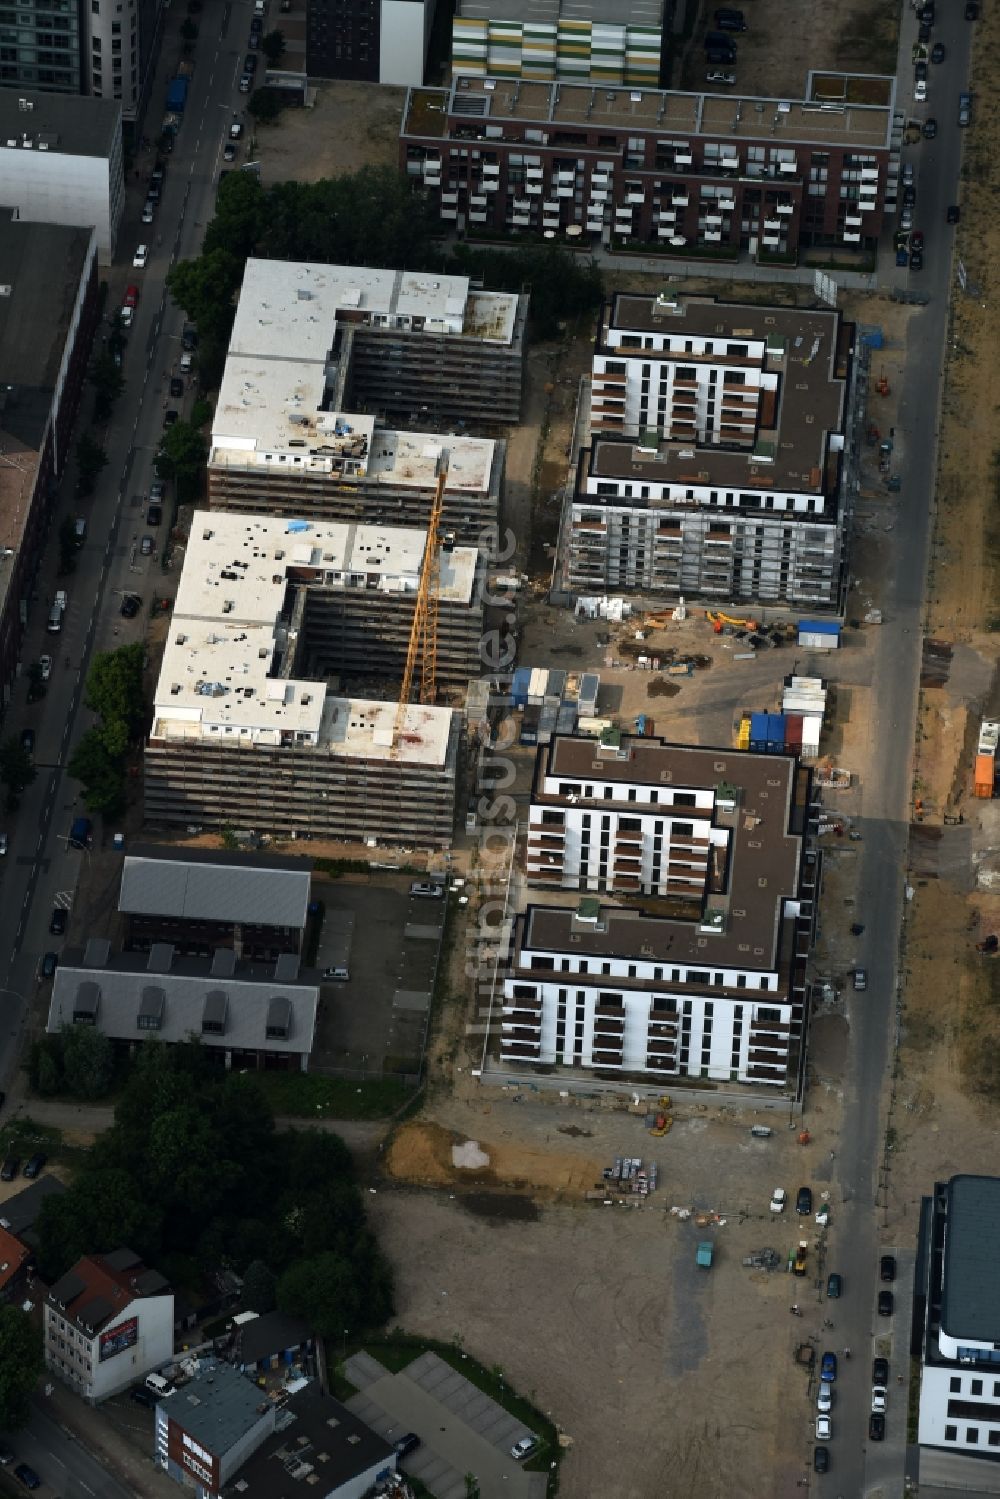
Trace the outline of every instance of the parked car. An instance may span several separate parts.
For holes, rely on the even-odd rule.
[[[911,183],[904,185],[902,200],[904,207],[914,207],[916,199],[915,184]]]
[[[533,1453],[538,1445],[538,1439],[532,1435],[526,1435],[520,1439],[511,1447],[510,1454],[517,1461],[522,1461]]]
[[[747,29],[745,19],[742,11],[729,9],[720,9],[715,11],[714,19],[716,27],[721,31],[741,32]]]
[[[914,249],[910,254],[909,267],[911,271],[920,271],[923,267],[923,255],[922,251]]]
[[[832,1439],[832,1420],[830,1416],[826,1414],[817,1414],[815,1422],[815,1430],[816,1440],[822,1442]]]
[[[192,371],[193,358],[191,352],[186,352],[181,355],[179,363],[179,367],[182,374],[188,374]]]
[[[862,992],[866,991],[867,987],[867,970],[863,967],[855,968],[853,975],[853,987],[855,991]],[[907,256],[904,248],[901,252],[903,256],[902,265],[907,264]],[[897,252],[897,264],[900,264],[899,257],[899,252]]]
[[[164,481],[157,479],[152,482],[150,486],[150,500],[160,505],[164,502],[166,490]]]
[[[949,205],[946,210],[946,220],[947,224],[952,225],[959,223],[960,219],[960,207],[957,205]]]
[[[155,210],[155,204],[153,200],[147,198],[142,210],[141,217],[142,224],[152,224],[154,220]]]
[[[922,130],[923,137],[927,139],[934,139],[938,132],[937,118],[929,117],[923,123]]]
[[[411,883],[409,892],[411,896],[427,898],[440,898],[444,892],[443,885],[427,881],[416,881]]]
[[[896,255],[895,262],[897,267],[907,267],[909,259],[908,252],[904,245],[896,249]]]
[[[0,857],[6,856],[8,849],[8,834],[5,832],[0,832]]]
[[[231,124],[229,130],[230,139],[236,140],[241,139],[243,132],[243,125],[239,120],[234,119]]]
[[[930,61],[934,64],[940,64],[945,60],[946,52],[944,44],[939,41],[933,45],[930,55]]]
[[[54,907],[52,913],[49,925],[49,932],[54,935],[63,935],[67,928],[67,912],[65,908],[59,907]]]
[[[872,1380],[873,1386],[883,1386],[887,1385],[889,1376],[889,1367],[888,1360],[883,1357],[877,1357],[873,1359],[872,1372]]]
[[[133,618],[140,612],[142,600],[140,596],[134,593],[127,593],[123,595],[120,607],[120,613],[124,618],[129,619]]]
[[[158,504],[151,503],[148,507],[146,516],[147,524],[154,526],[160,526],[162,519],[162,507]]]
[[[978,20],[980,12],[980,8],[978,0],[968,0],[965,6],[964,13],[966,20],[973,21]]]
[[[917,78],[914,85],[913,98],[915,103],[921,103],[926,102],[928,93],[926,80]]]
[[[914,230],[910,238],[910,248],[922,253],[924,248],[924,233],[920,230]]]
[[[878,1314],[882,1316],[892,1316],[894,1309],[894,1297],[892,1292],[883,1290],[878,1293],[877,1306]]]
[[[918,29],[918,40],[921,44],[925,44],[930,41],[931,33],[931,28],[926,22],[920,22]]]
[[[775,1214],[782,1213],[785,1208],[787,1200],[786,1192],[784,1188],[779,1186],[774,1189],[770,1204],[770,1211]]]
[[[706,82],[720,86],[734,86],[736,82],[736,76],[733,72],[717,71],[709,71],[706,75]]]
[[[232,161],[236,158],[237,150],[235,143],[231,141],[227,141],[223,150],[223,159],[228,162]]]
[[[398,1457],[404,1457],[421,1445],[421,1440],[416,1433],[410,1432],[396,1440],[394,1444],[394,1451]]]
[[[131,1400],[144,1408],[151,1409],[155,1406],[155,1400],[151,1393],[142,1386],[135,1386],[129,1392]]]
[[[823,1445],[817,1445],[814,1450],[814,1470],[818,1473],[826,1473],[829,1469],[829,1449]]]
[[[349,970],[345,965],[337,965],[322,969],[322,979],[329,981],[337,981],[348,982],[350,977]]]
[[[140,547],[140,552],[142,556],[151,556],[155,548],[155,539],[151,536],[147,534],[141,538]]]
[[[838,1299],[842,1296],[843,1282],[840,1273],[833,1272],[828,1275],[826,1293],[828,1299]]]
[[[13,1474],[25,1488],[32,1491],[38,1489],[41,1485],[41,1480],[38,1474],[26,1463],[19,1463],[13,1470]]]
[[[182,349],[186,351],[192,351],[198,346],[198,336],[196,330],[191,325],[186,325],[182,331]]]
[[[248,40],[248,46],[253,52],[260,46],[260,31],[251,29]]]
[[[928,65],[926,61],[922,60],[918,60],[915,64],[914,69],[914,74],[917,81],[922,81],[926,82],[928,77]]]
[[[20,1165],[20,1161],[18,1157],[12,1155],[5,1158],[0,1169],[0,1180],[7,1182],[13,1181],[17,1176]]]
[[[965,127],[969,125],[971,121],[971,111],[972,97],[971,93],[964,92],[959,95],[958,126]]]
[[[896,1275],[896,1260],[894,1256],[890,1254],[886,1254],[880,1257],[879,1266],[879,1277],[882,1282],[887,1283],[892,1283]]]
[[[179,376],[171,376],[169,383],[169,393],[171,398],[183,398],[185,388],[183,379]]]
[[[800,1215],[807,1215],[812,1212],[813,1200],[812,1192],[810,1186],[803,1186],[798,1189],[796,1200],[796,1212]]]
[[[145,268],[148,255],[148,247],[144,244],[140,244],[135,250],[132,263],[134,268]]]
[[[829,1414],[832,1409],[832,1396],[833,1398],[832,1385],[827,1381],[821,1381],[819,1387],[817,1398],[817,1412],[825,1414]]]
[[[711,67],[731,67],[737,63],[736,49],[731,47],[727,49],[721,48],[714,48],[706,51],[706,63]]]
[[[47,1156],[42,1153],[37,1153],[29,1158],[24,1167],[23,1172],[24,1177],[30,1179],[38,1178],[47,1163]]]
[[[169,408],[164,415],[164,427],[169,427],[175,424],[179,419],[179,411],[175,408]]]
[[[43,980],[53,978],[58,964],[58,954],[52,951],[48,951],[43,956],[40,965],[40,976]]]
[[[250,51],[245,55],[243,71],[252,75],[256,71],[259,59],[254,51]]]
[[[880,1441],[884,1440],[885,1434],[885,1415],[880,1413],[871,1413],[869,1420],[869,1436],[872,1441]]]
[[[935,23],[936,12],[933,0],[929,0],[919,11],[919,20],[924,23],[932,27]]]
[[[820,1379],[832,1382],[836,1381],[837,1373],[837,1355],[831,1351],[825,1351],[822,1355],[821,1362]]]
[[[0,1466],[8,1466],[13,1462],[14,1456],[14,1451],[4,1443],[0,1442]]]
[[[35,743],[35,731],[31,728],[26,728],[21,731],[20,739],[21,747],[27,754],[32,755],[34,751]]]
[[[252,87],[252,76],[248,73],[244,72],[241,76],[239,82],[239,92],[243,94],[249,94]]]
[[[885,1413],[886,1409],[887,1392],[884,1386],[873,1386],[871,1401],[871,1407],[872,1413]]]
[[[47,681],[51,678],[52,664],[52,657],[47,654],[42,654],[39,659],[39,667],[42,681]]]

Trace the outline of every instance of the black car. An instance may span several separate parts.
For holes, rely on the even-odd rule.
[[[892,1292],[888,1291],[880,1291],[878,1295],[877,1306],[878,1314],[882,1316],[892,1316],[894,1308],[894,1297]]]
[[[13,1181],[17,1176],[20,1166],[20,1161],[18,1157],[14,1156],[9,1156],[4,1159],[0,1172],[0,1180],[7,1182]]]
[[[918,60],[914,67],[914,74],[915,80],[926,82],[928,77],[928,65],[926,61]]]
[[[930,59],[933,64],[939,64],[944,61],[946,55],[946,51],[943,43],[938,42],[933,45],[930,55]]]
[[[128,593],[123,596],[120,608],[120,612],[123,617],[129,619],[133,618],[139,613],[141,606],[141,597],[133,593]]]
[[[923,267],[923,255],[922,251],[914,249],[910,254],[909,267],[911,271],[920,271]]]
[[[49,951],[44,954],[40,966],[40,975],[42,979],[49,979],[53,977],[56,971],[58,964],[58,956],[55,952]]]
[[[179,413],[176,408],[170,408],[165,412],[164,419],[164,427],[169,427],[175,424],[179,419]]]
[[[147,523],[152,526],[158,526],[162,521],[162,506],[152,503],[148,506],[147,513]]]
[[[24,728],[21,733],[20,740],[22,749],[29,755],[33,753],[35,742],[35,734],[33,729],[29,728]]]
[[[803,1186],[798,1189],[796,1200],[796,1212],[801,1215],[807,1215],[812,1212],[813,1200],[811,1188],[807,1186]]]
[[[394,1442],[394,1451],[398,1457],[404,1457],[420,1446],[421,1440],[415,1433],[409,1432]]]
[[[49,925],[49,932],[54,935],[63,935],[67,927],[67,911],[61,907],[57,907],[53,909]]]
[[[14,1461],[14,1451],[4,1443],[0,1442],[0,1466],[7,1466]]]
[[[246,54],[244,62],[244,67],[243,71],[249,73],[255,73],[259,59],[255,53],[251,51]]]
[[[827,1295],[828,1299],[838,1299],[842,1296],[843,1284],[842,1276],[839,1273],[833,1272],[829,1274],[827,1282]]]
[[[872,1372],[872,1384],[883,1387],[887,1385],[889,1374],[889,1364],[887,1359],[883,1357],[877,1357],[873,1359]]]
[[[248,40],[248,46],[251,50],[255,50],[259,47],[260,41],[260,32],[251,30]]]
[[[909,183],[904,186],[902,200],[904,207],[914,207],[916,200],[915,184]]]
[[[950,225],[957,224],[960,220],[960,207],[957,205],[948,205],[946,212],[946,222]]]
[[[829,1469],[829,1449],[824,1445],[817,1445],[814,1450],[814,1470],[818,1473],[826,1473]]]
[[[869,1420],[869,1436],[872,1441],[882,1441],[885,1437],[885,1416],[881,1413],[871,1413]]]
[[[37,1490],[41,1485],[41,1479],[33,1469],[26,1463],[20,1463],[13,1470],[14,1475],[24,1487],[30,1490]]]
[[[130,1391],[130,1399],[137,1404],[148,1409],[152,1409],[155,1405],[155,1399],[150,1392],[146,1390],[143,1386],[135,1386]]]
[[[198,344],[198,338],[196,330],[193,327],[187,326],[183,329],[182,336],[182,347],[185,351],[190,352],[194,351]]]
[[[931,28],[928,24],[921,22],[918,28],[918,40],[921,44],[925,44],[930,41],[931,33]]]
[[[936,118],[931,117],[924,121],[922,132],[925,139],[935,139],[938,129]]]
[[[178,376],[172,376],[169,382],[169,393],[172,398],[178,398],[183,397],[185,388],[183,379]]]
[[[47,1156],[43,1153],[37,1153],[29,1158],[23,1169],[24,1178],[33,1179],[39,1176],[47,1163]]]
[[[968,0],[964,11],[965,19],[972,21],[978,20],[980,12],[978,0]]]
[[[919,20],[924,23],[932,27],[935,22],[935,6],[932,0],[928,0],[919,13]]]
[[[879,1277],[882,1282],[887,1283],[892,1283],[896,1275],[896,1261],[893,1255],[887,1254],[880,1257],[879,1266]]]

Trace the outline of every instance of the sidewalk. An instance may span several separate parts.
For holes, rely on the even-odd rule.
[[[152,1456],[152,1432],[150,1436],[150,1456],[144,1456],[134,1442],[117,1430],[107,1415],[87,1405],[57,1380],[52,1380],[44,1388],[52,1392],[37,1395],[36,1403],[43,1412],[58,1423],[68,1436],[78,1442],[138,1499],[177,1499],[177,1487],[165,1474],[154,1468]]]

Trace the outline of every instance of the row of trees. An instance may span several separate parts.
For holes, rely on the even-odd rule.
[[[129,749],[141,736],[145,722],[145,703],[143,689],[144,647],[140,642],[96,655],[89,671],[85,688],[85,705],[98,715],[99,722],[83,735],[67,767],[69,774],[83,783],[85,804],[89,810],[108,816],[117,815],[125,805],[126,759]]]
[[[76,1098],[92,1101],[105,1097],[110,1090],[114,1075],[114,1056],[111,1040],[97,1027],[67,1024],[56,1034],[43,1036],[33,1044],[29,1057],[28,1074],[33,1090],[44,1097],[67,1092]]]
[[[114,1126],[97,1140],[85,1165],[66,1193],[45,1201],[38,1224],[38,1265],[47,1281],[63,1273],[81,1255],[127,1245],[196,1297],[224,1267],[246,1277],[250,1305],[263,1311],[275,1306],[306,1319],[326,1337],[380,1326],[393,1311],[391,1274],[369,1229],[349,1153],[338,1136],[311,1130],[277,1132],[267,1099],[252,1078],[220,1072],[199,1042],[168,1048],[154,1041],[143,1044],[116,1109]]]
[[[215,216],[207,229],[200,257],[179,263],[168,273],[168,289],[199,330],[199,357],[203,383],[210,388],[220,379],[246,259],[251,255],[274,259],[404,267],[479,277],[496,289],[530,288],[533,328],[538,337],[552,337],[561,322],[594,310],[601,300],[601,280],[596,266],[555,246],[484,250],[461,245],[452,253],[433,241],[438,228],[429,199],[417,184],[391,167],[367,166],[352,174],[313,183],[287,182],[264,188],[253,173],[232,173],[220,185]]]

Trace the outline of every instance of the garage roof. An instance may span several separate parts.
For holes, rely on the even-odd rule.
[[[125,857],[118,908],[124,913],[270,926],[304,927],[310,892],[310,867],[302,860],[299,867],[281,867],[278,862],[224,858],[191,858],[146,851]]]

